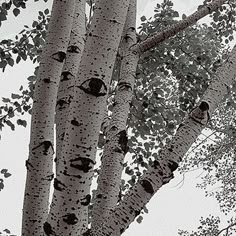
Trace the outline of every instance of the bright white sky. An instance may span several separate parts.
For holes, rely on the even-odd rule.
[[[183,177],[176,173],[176,178],[158,192],[148,205],[149,214],[145,214],[142,224],[133,223],[130,227],[124,234],[124,236],[153,236],[157,235],[162,236],[177,236],[178,229],[192,229],[196,227],[201,216],[207,216],[210,214],[219,214],[219,208],[215,200],[204,197],[204,192],[195,188],[197,181],[201,181],[198,177],[200,172],[193,172],[186,175],[184,184],[181,188],[175,187]],[[17,126],[16,131],[12,132],[9,128],[4,128],[0,145],[1,155],[0,164],[0,168],[7,168],[12,173],[11,177],[5,180],[5,186],[4,190],[0,192],[0,200],[1,204],[0,209],[0,232],[6,228],[10,229],[12,233],[20,236],[21,220],[23,196],[25,179],[25,160],[27,160],[29,139],[29,126],[23,128]],[[0,97],[9,97],[12,92],[17,92],[21,84],[26,84],[25,79],[33,73],[33,65],[29,62],[24,62],[11,68],[7,68],[4,74],[0,73]],[[5,22],[0,29],[0,39],[13,35],[19,32],[24,24],[30,24],[31,20],[36,17],[38,11],[44,9],[46,4],[41,1],[34,3],[30,0],[29,9],[15,19],[14,17],[9,21]],[[189,14],[193,12],[202,1],[190,0],[173,0],[176,9],[181,13]],[[140,18],[142,15],[151,16],[155,5],[162,0],[138,0],[138,13]]]

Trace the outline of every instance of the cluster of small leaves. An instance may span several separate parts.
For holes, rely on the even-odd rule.
[[[8,229],[4,229],[3,232],[0,232],[0,236],[17,236],[15,235],[10,233],[12,232]]]
[[[128,122],[128,126],[131,131],[131,136],[129,139],[129,153],[132,154],[132,167],[129,163],[125,163],[125,173],[131,177],[128,184],[132,186],[147,167],[151,165],[153,160],[158,158],[158,150],[168,143],[184,117],[193,107],[207,87],[216,68],[220,63],[216,63],[220,59],[219,54],[223,54],[223,46],[219,41],[215,40],[212,28],[205,25],[200,26],[196,25],[180,33],[175,37],[164,42],[154,49],[144,54],[141,58],[139,63],[136,77],[135,94],[132,103]],[[143,22],[140,29],[140,38],[144,39],[159,30],[165,29],[169,25],[171,25],[177,22],[178,13],[172,9],[173,4],[169,1],[165,1],[161,4],[157,4],[154,18],[147,19],[143,17]]]
[[[14,122],[18,125],[25,127],[27,126],[27,121],[21,118],[15,119],[16,116],[22,116],[26,114],[26,113],[31,114],[32,108],[32,102],[34,90],[34,87],[37,76],[38,66],[37,66],[34,71],[34,75],[32,75],[27,78],[28,82],[28,88],[24,90],[23,86],[20,87],[19,92],[20,93],[13,93],[11,94],[11,98],[2,98],[2,101],[4,105],[0,106],[0,131],[5,125],[10,126],[11,130],[15,130],[15,126]]]
[[[179,230],[178,234],[181,236],[218,236],[222,235],[231,236],[235,234],[236,230],[236,223],[235,218],[231,218],[227,223],[229,224],[225,227],[220,229],[220,224],[221,222],[219,217],[211,216],[210,214],[210,216],[204,219],[203,216],[200,220],[200,225],[197,229],[196,231],[192,231],[190,234],[187,230]]]
[[[211,14],[211,17],[213,21],[211,23],[212,28],[215,32],[217,36],[221,41],[226,43],[227,44],[232,41],[233,41],[234,37],[233,32],[235,31],[236,23],[235,25],[236,19],[236,2],[233,0],[229,0],[219,8]],[[200,8],[204,5],[208,4],[214,0],[205,0],[203,4],[198,7]]]
[[[5,0],[0,6],[0,28],[2,24],[2,22],[7,20],[8,12],[10,10],[12,10],[13,14],[17,17],[20,13],[21,9],[25,9],[26,8],[26,4],[27,0]]]
[[[49,19],[49,10],[47,9],[43,11],[45,12],[39,11],[38,21],[33,21],[31,29],[29,26],[25,25],[23,30],[16,36],[14,40],[10,39],[5,39],[0,42],[0,67],[4,73],[6,66],[12,66],[16,63],[18,64],[22,60],[26,61],[28,59],[32,60],[34,63],[39,61],[39,56],[41,52],[43,44],[44,44],[46,36],[46,32]]]
[[[11,175],[8,171],[7,169],[2,169],[0,173],[1,173],[1,176],[2,174],[4,178],[9,178]],[[0,192],[4,187],[4,179],[0,178]]]
[[[29,0],[4,0],[4,1],[0,6],[0,28],[1,26],[3,21],[6,21],[10,10],[11,10],[14,16],[17,17],[21,12],[21,10],[26,8],[26,2]],[[37,2],[40,0],[35,0],[33,1]],[[47,2],[49,0],[44,0],[44,2]]]

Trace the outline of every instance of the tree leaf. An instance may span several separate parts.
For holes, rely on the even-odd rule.
[[[20,10],[18,8],[14,8],[13,11],[14,16],[16,16],[16,17],[20,14]]]

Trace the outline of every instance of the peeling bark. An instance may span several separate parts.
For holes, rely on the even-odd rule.
[[[43,224],[47,219],[49,195],[51,181],[53,177],[52,168],[54,149],[54,115],[59,79],[65,57],[72,24],[74,7],[74,1],[72,0],[63,1],[55,0],[53,4],[51,19],[50,20],[46,44],[42,53],[40,63],[34,94],[34,98],[31,125],[31,130],[28,161],[26,161],[27,173],[24,201],[22,227],[22,235],[25,236],[43,235]]]

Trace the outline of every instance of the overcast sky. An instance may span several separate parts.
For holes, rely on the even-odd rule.
[[[201,180],[198,177],[201,172],[198,171],[185,175],[184,185],[179,189],[177,185],[183,177],[176,173],[176,178],[163,188],[156,194],[148,205],[149,214],[145,214],[144,219],[142,224],[133,223],[130,227],[124,234],[126,236],[153,236],[157,235],[162,236],[177,236],[177,232],[178,228],[189,229],[196,227],[201,216],[207,216],[211,214],[219,213],[219,208],[215,200],[204,197],[204,192],[195,188],[196,183]],[[0,194],[0,231],[6,228],[10,229],[15,235],[20,236],[21,220],[23,196],[25,180],[25,160],[27,160],[29,139],[29,126],[26,128],[16,127],[16,131],[12,132],[8,128],[4,128],[0,145],[1,154],[0,163],[0,168],[7,168],[13,175],[5,181],[5,188]],[[11,68],[8,68],[4,74],[0,73],[0,96],[9,97],[12,92],[17,92],[21,84],[25,84],[25,78],[33,73],[34,67],[30,62],[23,62]],[[21,31],[23,24],[29,24],[37,16],[37,12],[45,8],[46,4],[41,1],[34,3],[30,0],[29,8],[18,17],[5,22],[0,29],[0,39],[13,35]],[[182,13],[189,14],[193,12],[202,1],[190,0],[174,0],[175,9]],[[146,0],[138,0],[138,11],[139,17],[143,15],[147,16],[151,16],[155,5],[162,1]],[[48,4],[50,7],[50,0]]]

